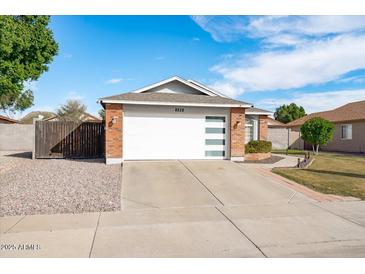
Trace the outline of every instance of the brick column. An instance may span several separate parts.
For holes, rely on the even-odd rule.
[[[231,108],[230,127],[230,140],[231,160],[234,161],[242,161],[244,160],[245,148],[245,109],[243,108]]]
[[[268,116],[266,115],[260,115],[259,118],[259,140],[267,140],[268,122]]]
[[[123,154],[122,150],[123,146],[122,128],[123,124],[123,106],[120,104],[106,104],[105,107],[105,150],[106,164],[114,164],[121,163],[122,161]]]

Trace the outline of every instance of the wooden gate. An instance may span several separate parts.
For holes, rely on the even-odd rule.
[[[37,121],[35,125],[35,158],[100,158],[104,157],[104,123],[100,122],[89,122],[49,121]]]

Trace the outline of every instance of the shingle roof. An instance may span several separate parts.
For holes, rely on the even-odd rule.
[[[33,111],[29,113],[22,118],[21,118],[20,122],[23,124],[32,124],[33,122],[33,118],[38,118],[40,114],[42,117],[43,115],[43,120],[53,117],[56,117],[57,115],[55,113],[47,111]]]
[[[197,95],[188,94],[168,93],[125,93],[117,95],[101,98],[100,100],[102,103],[106,101],[122,101],[139,102],[168,103],[199,104],[203,104],[232,105],[252,105],[245,102],[219,96]]]
[[[19,121],[2,115],[0,115],[0,120],[4,120],[9,122],[12,123],[19,123]]]
[[[270,117],[268,117],[268,126],[271,127],[286,127],[286,124],[283,123]]]
[[[270,115],[272,112],[266,110],[253,107],[251,107],[247,109],[246,112],[247,113],[267,113],[265,114]]]
[[[291,122],[285,125],[289,127],[298,126],[304,124],[308,120],[315,117],[320,117],[324,119],[328,120],[332,122],[339,122],[346,121],[361,120],[365,119],[365,100],[363,101],[353,102],[337,108],[333,110],[321,112],[313,113]]]

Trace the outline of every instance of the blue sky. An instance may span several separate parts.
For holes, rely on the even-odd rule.
[[[105,16],[52,16],[50,26],[60,47],[59,53],[48,69],[37,82],[29,84],[35,93],[35,105],[20,116],[32,110],[53,110],[70,98],[79,99],[86,104],[90,113],[96,114],[100,107],[96,102],[98,98],[130,91],[175,75],[190,79],[194,79],[230,96],[253,103],[255,106],[272,110],[280,104],[294,102],[303,105],[308,112],[324,110],[352,101],[365,99],[365,16],[302,16],[280,17],[258,16]]]

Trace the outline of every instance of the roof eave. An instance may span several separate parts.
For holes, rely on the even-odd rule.
[[[216,91],[198,82],[194,80],[188,79],[190,80],[186,80],[189,82],[210,92],[217,96],[223,97],[226,98],[232,99],[232,98],[226,95]]]
[[[175,106],[188,106],[209,107],[223,107],[221,108],[228,107],[233,107],[248,108],[252,106],[248,104],[227,104],[207,103],[196,103],[178,102],[174,102],[144,101],[140,101],[120,100],[107,100],[100,99],[99,98],[98,103],[104,104],[108,103],[109,104],[122,104],[143,105],[154,105]]]
[[[245,114],[252,115],[270,115],[273,113],[271,112],[256,112],[247,110],[245,113]]]
[[[186,80],[178,76],[174,76],[167,79],[161,81],[144,87],[136,90],[132,91],[132,93],[142,93],[146,91],[157,87],[171,82],[174,81],[178,81],[186,85],[203,93],[210,96],[216,96],[218,95],[214,92],[205,88],[201,87]]]
[[[354,122],[365,121],[365,118],[358,118],[354,119],[347,119],[335,120],[331,120],[325,119],[329,121],[330,121],[330,122],[335,124],[342,123],[349,123]],[[307,120],[306,121],[295,124],[286,124],[286,127],[296,127],[301,126],[307,121],[311,119],[309,119]],[[314,116],[313,118],[315,118]]]

